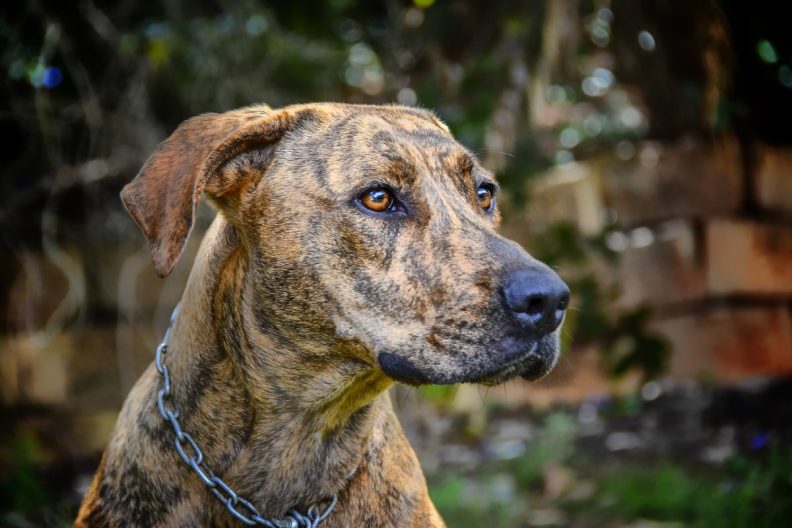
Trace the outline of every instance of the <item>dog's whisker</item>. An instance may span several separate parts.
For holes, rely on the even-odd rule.
[[[513,159],[514,159],[518,158],[514,154],[504,151],[489,149],[482,149],[479,154],[490,154],[488,153],[499,154],[504,155]]]
[[[544,379],[549,382],[548,385],[551,386],[562,385],[572,380],[575,374],[573,365],[568,357],[562,357],[551,375]]]

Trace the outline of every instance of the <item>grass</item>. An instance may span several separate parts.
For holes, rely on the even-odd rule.
[[[645,461],[611,455],[608,461],[579,447],[576,420],[564,411],[546,415],[534,430],[527,450],[513,459],[485,462],[470,472],[442,470],[429,478],[431,496],[449,526],[461,528],[493,525],[514,528],[537,526],[559,526],[579,528],[647,526],[646,521],[652,521],[666,527],[773,528],[790,525],[792,517],[792,450],[777,443],[736,456],[716,467],[676,460]],[[0,526],[68,526],[75,506],[65,497],[58,496],[43,469],[49,457],[33,434],[22,434],[5,438],[0,447]]]
[[[513,483],[509,478],[493,474],[486,475],[477,482],[459,475],[452,474],[437,480],[430,490],[431,497],[448,526],[485,526],[492,524],[499,526],[514,526],[518,519],[524,516],[530,503],[515,497]]]
[[[606,464],[592,456],[574,449],[574,423],[565,415],[557,414],[546,418],[529,450],[514,460],[492,464],[474,474],[448,474],[430,480],[430,494],[449,525],[461,528],[490,524],[509,527],[538,526],[610,527],[643,526],[647,520],[665,525],[699,528],[775,528],[789,525],[792,518],[792,450],[779,448],[749,457],[744,455],[735,456],[719,468],[705,467],[667,460],[658,462]],[[548,493],[548,481],[553,472],[565,474],[567,481],[562,492]],[[531,513],[553,511],[561,521],[544,523]],[[580,490],[587,487],[590,491],[581,495]]]
[[[736,457],[729,462],[721,473],[704,473],[666,462],[654,467],[630,467],[606,476],[599,481],[597,494],[593,499],[574,507],[580,512],[603,519],[648,519],[670,522],[675,521],[691,527],[773,528],[787,525],[792,517],[792,452],[773,451],[765,460],[753,460],[743,457]]]

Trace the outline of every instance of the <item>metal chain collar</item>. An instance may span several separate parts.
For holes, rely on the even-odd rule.
[[[245,524],[251,526],[259,525],[271,528],[315,528],[328,517],[336,505],[337,495],[332,498],[323,512],[315,505],[310,506],[304,515],[293,508],[284,519],[264,519],[251,503],[238,495],[220,478],[213,473],[204,463],[203,453],[191,435],[182,429],[179,420],[179,411],[165,408],[165,400],[171,396],[171,381],[168,367],[161,361],[167,350],[168,342],[178,311],[178,305],[172,313],[169,326],[161,343],[156,350],[155,362],[156,368],[163,378],[162,386],[157,395],[157,407],[162,417],[171,424],[175,434],[175,447],[182,460],[194,471],[217,498],[224,503],[230,513]]]

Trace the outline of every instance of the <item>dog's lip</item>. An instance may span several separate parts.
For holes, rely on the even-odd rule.
[[[468,381],[475,383],[490,384],[497,384],[522,374],[526,366],[531,370],[538,366],[541,368],[542,358],[536,355],[536,351],[539,343],[532,340],[527,348],[523,348],[518,354],[510,353],[515,356],[511,358],[504,364],[496,365],[492,368],[478,375],[473,379]],[[512,340],[507,343],[513,344]]]
[[[485,349],[492,350],[484,365],[478,364],[478,368],[463,367],[455,372],[429,369],[411,359],[396,352],[383,351],[377,354],[378,363],[384,374],[395,381],[411,385],[436,384],[441,385],[459,383],[475,383],[487,385],[496,385],[520,376],[529,381],[535,381],[547,375],[555,366],[558,350],[547,340],[550,335],[537,339],[526,336],[511,334],[497,341],[480,345]]]
[[[470,382],[492,385],[501,383],[518,376],[528,381],[536,381],[548,375],[554,369],[558,355],[558,350],[546,340],[552,336],[548,335],[543,338],[526,342],[521,340],[506,340],[503,345],[510,348],[520,343],[525,343],[529,345],[521,349],[519,353],[512,352],[509,356],[513,356],[507,363],[499,365],[485,373],[477,376]],[[547,349],[548,345],[553,349]]]
[[[519,375],[524,379],[531,382],[540,380],[548,375],[552,370],[554,366],[554,362],[550,361],[543,361],[539,360],[531,363],[526,370],[523,370]]]
[[[396,354],[385,351],[380,353],[377,357],[380,367],[386,375],[395,380],[406,384],[415,386],[432,382],[431,378],[411,361]]]
[[[521,374],[527,364],[532,368],[534,362],[542,363],[542,358],[534,354],[538,346],[538,342],[534,341],[526,348],[521,349],[519,354],[513,352],[506,354],[507,362],[494,365],[482,372],[477,372],[473,375],[455,376],[434,376],[430,373],[424,371],[415,365],[411,361],[396,354],[385,352],[378,354],[378,361],[385,374],[396,381],[410,385],[416,386],[429,383],[436,384],[471,383],[477,383],[489,385],[495,385]]]

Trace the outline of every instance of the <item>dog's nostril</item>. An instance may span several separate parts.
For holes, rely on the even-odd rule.
[[[530,315],[541,315],[545,312],[546,299],[541,296],[535,296],[529,298],[526,306],[524,312]]]
[[[559,302],[557,308],[557,310],[562,312],[566,310],[567,309],[569,305],[570,297],[568,292],[566,292],[560,297]]]

